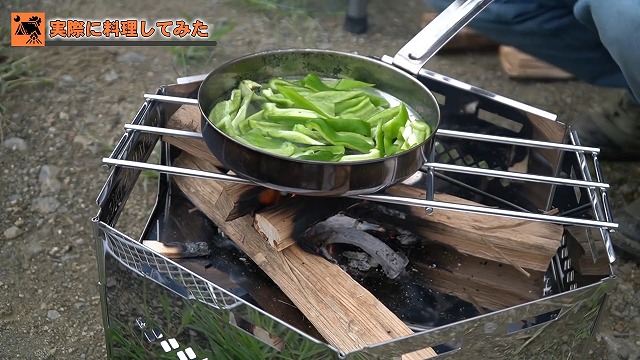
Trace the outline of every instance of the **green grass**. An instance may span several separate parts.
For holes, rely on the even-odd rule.
[[[177,359],[176,352],[187,346],[191,347],[199,357],[220,360],[233,360],[237,359],[250,360],[278,359],[283,360],[318,360],[327,359],[327,348],[302,338],[296,333],[282,330],[273,319],[263,316],[251,309],[240,310],[240,316],[246,316],[246,320],[282,339],[285,345],[281,350],[277,350],[231,324],[229,312],[212,308],[198,301],[176,301],[175,297],[169,297],[164,293],[158,297],[151,297],[149,285],[154,287],[157,285],[145,283],[142,294],[136,306],[147,323],[147,329],[159,328],[166,338],[176,338],[182,347],[163,354],[158,343],[148,343],[144,338],[142,331],[113,317],[107,330],[107,337],[112,347],[112,355],[113,359],[143,360],[150,359],[173,360]]]

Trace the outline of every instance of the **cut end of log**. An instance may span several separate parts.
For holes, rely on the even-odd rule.
[[[160,254],[168,258],[173,259],[179,259],[183,258],[183,249],[178,246],[168,246],[161,242],[156,240],[144,240],[142,243],[143,245]]]

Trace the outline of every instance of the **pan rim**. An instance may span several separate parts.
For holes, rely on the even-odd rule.
[[[406,71],[385,62],[380,59],[359,54],[327,49],[299,48],[287,48],[285,49],[268,50],[256,52],[232,59],[217,67],[208,74],[201,83],[198,90],[198,107],[202,116],[206,121],[206,125],[209,126],[228,140],[265,155],[283,160],[304,164],[342,166],[361,165],[379,163],[392,159],[397,158],[414,151],[424,151],[424,146],[430,142],[436,135],[437,131],[440,127],[441,117],[440,109],[437,101],[431,90],[422,83],[414,76]],[[373,159],[349,161],[324,161],[299,159],[266,151],[260,148],[237,141],[213,124],[203,109],[202,99],[201,94],[204,90],[204,86],[209,82],[211,78],[227,67],[235,63],[256,58],[281,54],[317,54],[334,55],[353,58],[366,62],[375,62],[376,65],[382,66],[389,71],[395,72],[399,76],[403,76],[423,90],[428,96],[435,106],[435,125],[433,126],[421,118],[417,120],[427,123],[432,131],[430,135],[420,143],[408,149],[390,156]],[[255,81],[255,79],[248,79]]]

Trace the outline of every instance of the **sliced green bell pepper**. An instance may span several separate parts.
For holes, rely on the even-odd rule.
[[[345,148],[341,146],[311,146],[304,148],[299,148],[292,156],[292,157],[304,160],[323,161],[338,161],[344,154]]]
[[[209,115],[209,120],[213,125],[217,126],[225,119],[231,120],[229,119],[236,114],[240,106],[242,98],[241,91],[238,89],[234,89],[231,93],[230,99],[228,100],[217,103],[211,111]]]
[[[327,91],[334,90],[333,88],[326,85],[316,74],[310,73],[299,82],[304,86],[316,92],[322,92]]]
[[[340,115],[346,111],[360,104],[363,100],[367,99],[366,95],[362,94],[360,94],[356,97],[355,97],[343,100],[338,102],[334,105],[335,113],[335,114]]]
[[[278,91],[288,99],[292,101],[296,107],[313,111],[325,118],[330,118],[335,116],[333,104],[327,104],[326,102],[318,101],[311,101],[306,98],[295,90],[294,88],[286,86],[279,86]]]
[[[291,156],[296,151],[296,147],[292,143],[270,138],[264,136],[260,130],[256,130],[254,129],[245,134],[237,135],[235,139],[249,145],[257,148],[263,150],[284,156]]]
[[[398,131],[401,127],[405,125],[409,118],[407,109],[402,102],[399,106],[400,108],[398,114],[390,120],[383,124],[383,131],[386,138],[392,139],[397,137]]]
[[[350,78],[345,78],[338,80],[325,80],[324,83],[336,90],[349,90],[361,88],[369,88],[375,86],[375,84],[368,83],[360,81]]]
[[[372,139],[368,137],[359,134],[347,132],[335,132],[328,123],[322,119],[314,119],[308,121],[305,126],[319,132],[325,140],[334,145],[340,145],[350,149],[356,150],[362,153],[368,153],[373,148],[374,144]]]
[[[376,148],[372,148],[368,153],[364,154],[345,155],[339,160],[340,162],[351,161],[359,161],[375,159],[382,157],[382,155],[378,149]]]
[[[294,143],[308,145],[324,145],[324,143],[316,140],[311,137],[297,131],[285,130],[267,130],[266,133],[269,137],[285,140]]]
[[[230,126],[227,126],[231,128],[236,132],[240,132],[240,127],[242,123],[246,121],[247,117],[247,111],[251,102],[253,93],[250,93],[249,95],[243,98],[242,103],[235,116],[230,122]]]
[[[366,120],[372,127],[377,125],[377,123],[386,123],[390,120],[397,116],[400,110],[400,106],[396,106],[381,111],[377,113],[371,117]]]
[[[261,107],[264,111],[263,116],[267,119],[271,121],[281,123],[286,122],[294,124],[297,123],[305,122],[308,120],[315,119],[319,117],[317,113],[311,110],[304,109],[288,108],[284,109],[276,107],[276,105],[272,103],[266,103]]]
[[[369,98],[364,98],[360,103],[355,106],[351,108],[346,110],[339,115],[344,118],[367,119],[379,112],[377,108],[373,105]]]
[[[375,140],[375,144],[376,148],[380,153],[381,154],[386,154],[385,148],[384,137],[384,133],[382,129],[382,122],[378,122],[378,123],[373,131],[373,137]]]
[[[343,118],[341,117],[336,119],[324,119],[333,129],[334,131],[339,132],[350,132],[362,135],[362,136],[371,137],[371,128],[369,124],[365,121],[357,118]]]
[[[238,87],[241,92],[242,97],[244,98],[253,94],[257,91],[261,89],[262,85],[258,83],[251,80],[242,80],[239,85],[239,87]]]
[[[271,102],[281,106],[282,107],[293,107],[294,103],[290,100],[286,98],[281,94],[275,94],[272,89],[268,88],[261,90],[260,94],[267,100]]]

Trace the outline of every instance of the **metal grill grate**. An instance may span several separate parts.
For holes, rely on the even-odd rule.
[[[184,297],[195,299],[217,308],[229,309],[241,304],[239,300],[213,284],[166,258],[156,253],[143,245],[114,229],[109,227],[108,231],[102,231],[105,242],[105,249],[125,266],[143,277],[151,278],[166,287]]]

